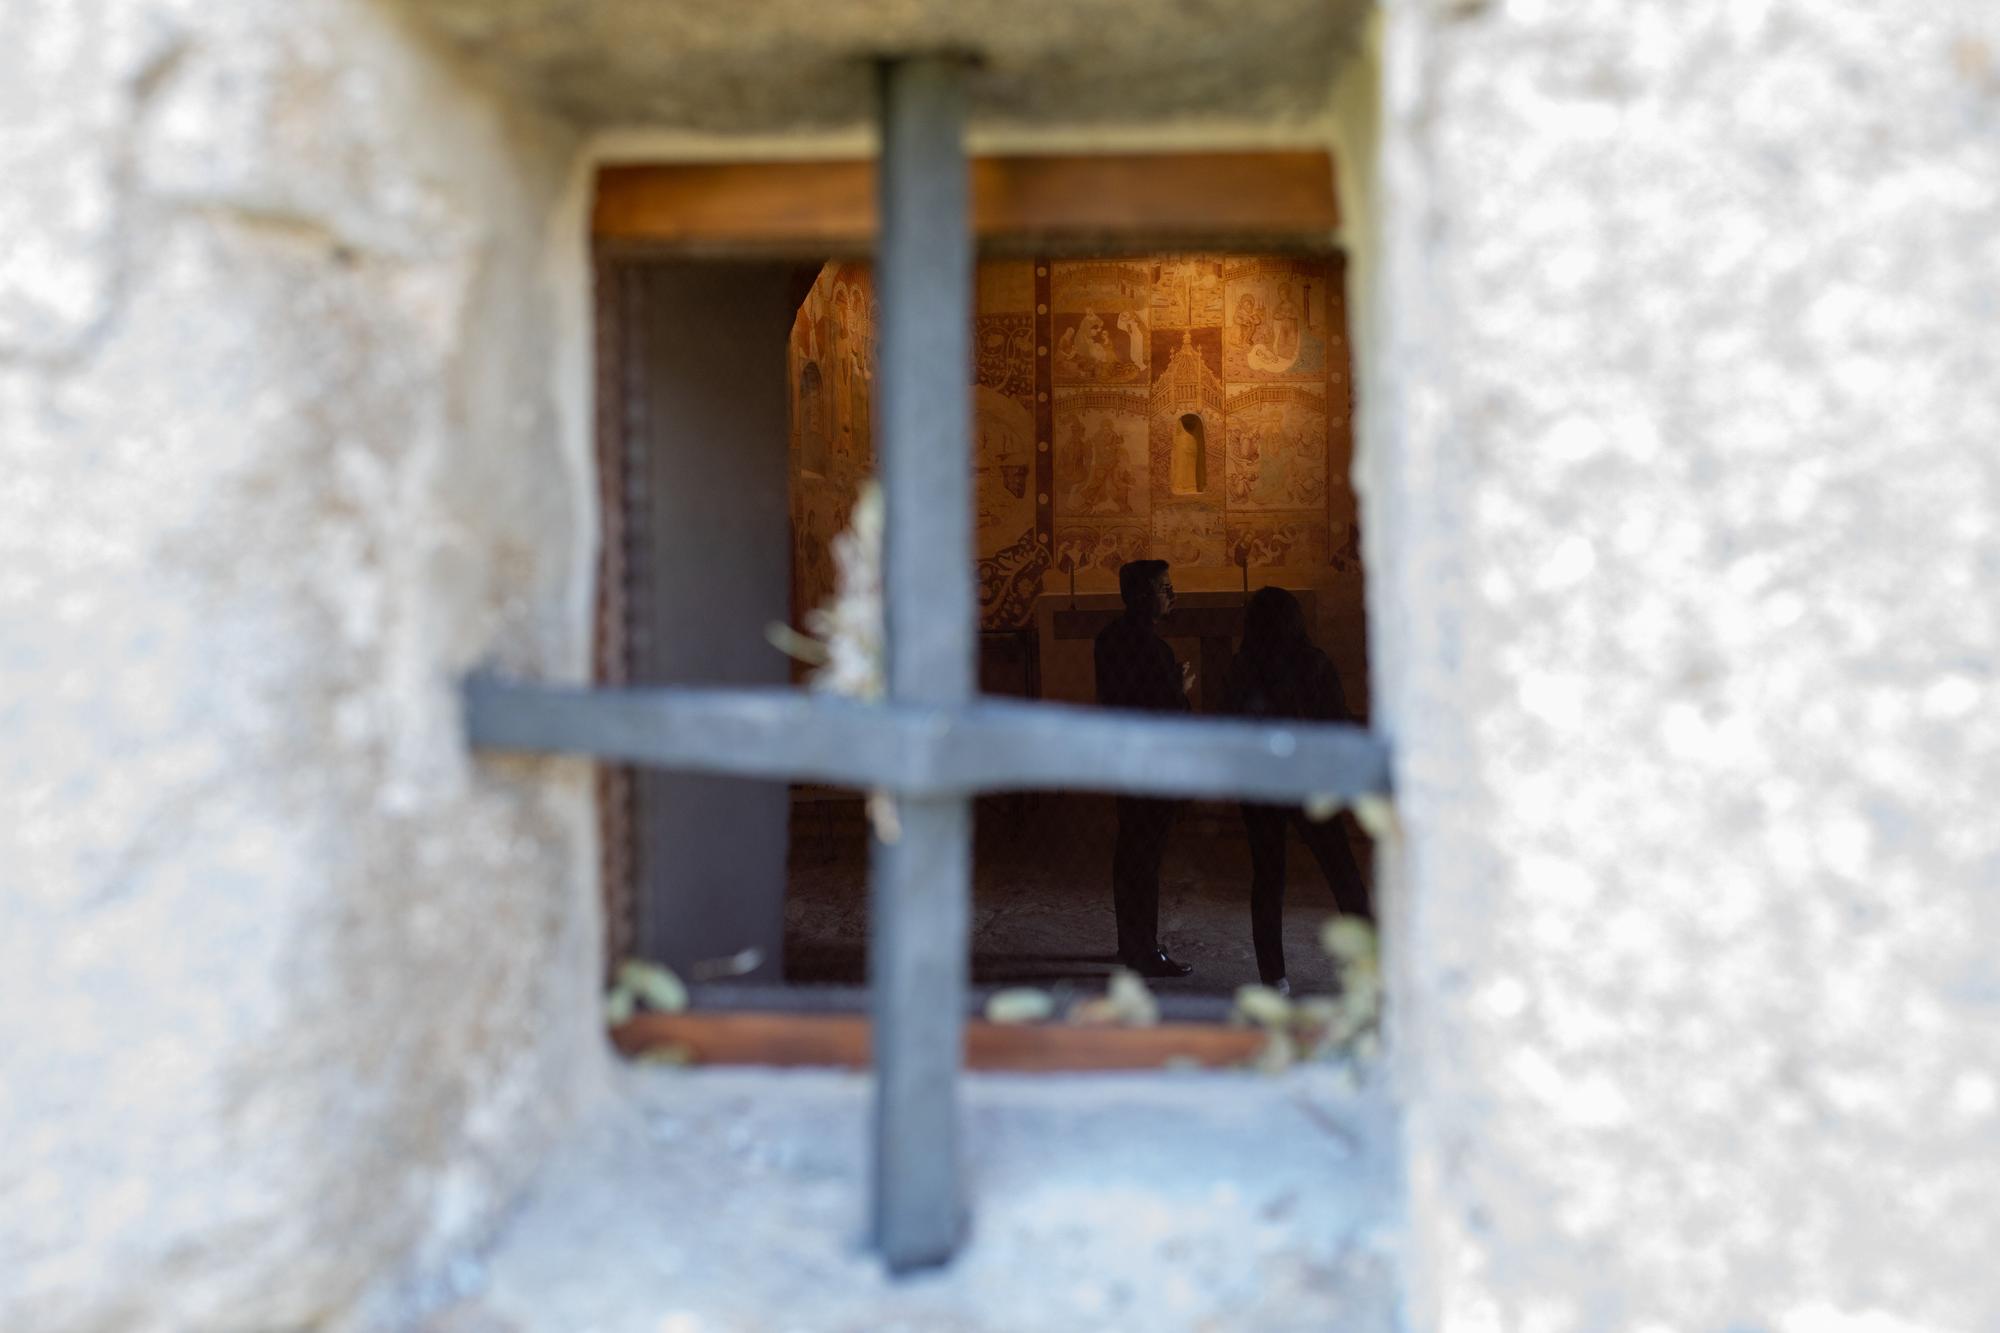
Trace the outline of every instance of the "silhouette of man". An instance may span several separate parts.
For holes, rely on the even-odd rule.
[[[1095,637],[1094,654],[1098,703],[1112,707],[1186,713],[1195,675],[1190,665],[1179,662],[1156,629],[1173,605],[1175,595],[1165,560],[1127,561],[1119,570],[1120,592],[1127,610]],[[1159,878],[1168,834],[1179,805],[1178,801],[1121,796],[1117,801],[1118,828],[1112,873],[1119,961],[1146,977],[1186,976],[1192,968],[1168,957],[1157,941]]]

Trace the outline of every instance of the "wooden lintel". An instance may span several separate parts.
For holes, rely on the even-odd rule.
[[[828,161],[614,166],[599,170],[592,231],[599,241],[648,244],[670,248],[767,250],[795,248],[813,253],[844,254],[871,249],[877,228],[876,174],[872,161]]]
[[[1143,1027],[1078,1026],[1059,1024],[1007,1025],[974,1020],[966,1025],[965,1064],[972,1071],[1069,1072],[1160,1069],[1180,1062],[1211,1068],[1239,1066],[1257,1057],[1265,1037],[1256,1029],[1197,1023],[1167,1023]],[[763,1012],[690,1012],[640,1015],[613,1029],[614,1044],[627,1056],[675,1048],[696,1064],[866,1067],[870,1059],[869,1020],[859,1015],[806,1015]]]
[[[1275,246],[1328,244],[1339,222],[1332,160],[1327,152],[1290,151],[978,157],[971,161],[971,224],[976,239],[989,245],[1120,243],[1149,245],[1260,242]],[[694,251],[854,254],[872,251],[878,228],[875,164],[867,160],[747,163],[627,165],[603,167],[598,178],[592,233],[600,241]]]
[[[971,164],[974,233],[981,240],[1133,237],[1148,239],[1259,238],[1326,241],[1339,223],[1331,156],[1321,151],[1079,155],[974,158]]]

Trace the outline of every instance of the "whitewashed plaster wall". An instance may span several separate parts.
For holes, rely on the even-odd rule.
[[[338,0],[10,0],[0,25],[0,900],[0,1328],[290,1329],[360,1316],[390,1283],[484,1228],[546,1144],[603,1085],[588,784],[578,764],[471,764],[459,737],[452,678],[481,659],[555,679],[584,673],[592,512],[586,457],[577,369],[588,350],[571,135],[482,88],[372,4]]]
[[[1401,824],[1394,1008],[1413,1187],[1412,1320],[1419,1328],[1555,1330],[1973,1330],[2000,1327],[2000,959],[2000,692],[2000,10],[1982,0],[1830,5],[1819,0],[1392,0],[1384,34],[1381,157],[1353,165],[1375,192],[1363,461],[1378,717],[1395,736]]]

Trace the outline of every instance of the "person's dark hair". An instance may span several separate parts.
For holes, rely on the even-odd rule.
[[[1259,662],[1276,662],[1292,657],[1311,644],[1301,603],[1289,590],[1268,585],[1253,593],[1246,605],[1242,643],[1242,652]]]
[[[1120,594],[1127,609],[1145,607],[1158,579],[1167,574],[1170,567],[1167,561],[1155,559],[1127,561],[1118,570]]]
[[[1312,642],[1301,603],[1289,590],[1268,586],[1252,594],[1245,607],[1244,632],[1240,649],[1231,665],[1226,710],[1270,717],[1291,717],[1337,721],[1347,714],[1331,664]]]

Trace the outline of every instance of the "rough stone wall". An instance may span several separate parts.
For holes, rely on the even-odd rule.
[[[0,711],[0,1328],[282,1329],[363,1319],[388,1282],[480,1229],[543,1144],[601,1084],[587,779],[573,764],[471,766],[458,733],[452,676],[486,658],[551,677],[581,677],[591,514],[580,424],[553,390],[552,364],[589,346],[551,281],[550,227],[582,217],[561,209],[575,146],[556,125],[513,114],[366,0],[9,0],[0,55]]]
[[[1402,821],[1397,1014],[1416,1214],[1413,1320],[1450,1329],[1985,1329],[2000,1326],[2000,960],[2000,829],[1989,809],[2000,784],[2000,609],[2000,10],[1983,0],[1875,4],[1404,0],[1389,6],[1372,351],[1363,393],[1378,719],[1396,735]]]

